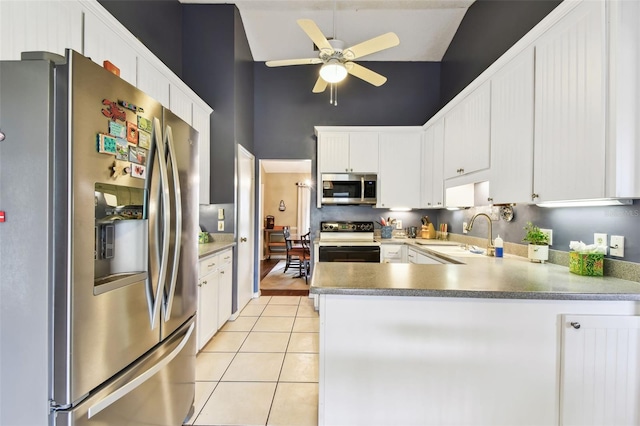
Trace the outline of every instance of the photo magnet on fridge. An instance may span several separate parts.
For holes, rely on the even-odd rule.
[[[137,124],[138,130],[142,130],[149,133],[152,131],[152,121],[141,116],[137,116]]]
[[[145,149],[149,149],[150,147],[150,133],[143,131],[139,128],[138,137],[138,146]]]
[[[127,161],[129,157],[129,147],[128,143],[125,139],[121,138],[117,138],[116,141],[116,159],[119,160]]]
[[[117,154],[116,146],[117,146],[116,138],[109,135],[103,134],[97,134],[97,148],[98,152],[102,153],[111,154]]]
[[[133,177],[145,179],[146,177],[146,167],[142,165],[132,163],[131,166],[131,176]]]
[[[123,125],[119,123],[113,121],[109,121],[109,134],[110,134],[115,137],[123,139],[126,139],[126,127]]]
[[[138,129],[136,124],[131,122],[127,122],[127,141],[135,145],[139,144],[138,143]]]

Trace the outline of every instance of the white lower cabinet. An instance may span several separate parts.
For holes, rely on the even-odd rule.
[[[200,260],[199,269],[198,292],[197,331],[197,346],[200,351],[231,316],[232,298],[232,264],[233,258],[232,249],[228,249]]]
[[[638,311],[638,301],[598,301],[542,300],[436,297],[412,297],[320,294],[320,385],[318,425],[418,425],[638,425],[639,341],[637,316],[632,324],[623,324]],[[565,367],[570,362],[574,371],[565,370],[562,382],[559,376],[562,352],[560,340],[561,326],[565,335],[586,331],[584,338],[564,341]],[[592,318],[592,323],[579,318],[581,329],[575,330],[561,317],[567,313],[580,313]],[[586,418],[568,418],[568,409],[585,410]],[[615,315],[621,323],[606,323],[608,315]],[[581,404],[573,406],[571,398],[575,398]],[[403,284],[400,276],[396,284]]]
[[[561,407],[561,425],[640,425],[640,407],[638,403],[640,396],[640,370],[637,365],[640,354],[640,316],[610,315],[564,315],[562,324]]]
[[[381,244],[381,263],[406,263],[406,250],[404,245],[400,244]]]
[[[407,248],[407,262],[415,264],[442,264],[443,262],[437,260],[425,254],[411,248]]]
[[[218,287],[219,291],[218,316],[218,330],[230,319],[232,312],[232,285],[233,281],[232,272],[233,255],[231,249],[222,252],[219,256],[219,263],[220,261]]]

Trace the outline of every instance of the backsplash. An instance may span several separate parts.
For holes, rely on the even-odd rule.
[[[539,227],[553,230],[553,244],[550,248],[555,251],[569,252],[569,241],[582,241],[588,244],[593,244],[593,233],[607,233],[609,241],[612,235],[624,236],[624,258],[605,258],[635,263],[640,263],[640,201],[635,199],[632,205],[600,207],[543,208],[532,205],[518,205],[514,207],[514,216],[512,221],[508,222],[499,218],[499,207],[480,207],[455,211],[441,210],[438,215],[438,222],[448,223],[450,232],[457,234],[462,234],[462,222],[469,222],[473,215],[480,212],[488,213],[495,219],[492,221],[493,239],[499,234],[505,242],[523,244],[522,239],[525,233],[523,229],[526,223],[530,221]],[[474,224],[472,231],[467,235],[486,239],[487,233],[487,221],[478,219]]]
[[[235,231],[234,227],[235,225],[235,213],[234,204],[215,204],[205,205],[203,204],[199,206],[199,224],[202,231],[212,233],[210,234],[223,233],[229,233],[233,235]],[[224,209],[224,230],[220,231],[218,229],[218,209]]]

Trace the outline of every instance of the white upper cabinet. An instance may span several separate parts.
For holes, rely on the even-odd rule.
[[[444,157],[444,120],[440,119],[425,129],[422,145],[421,188],[421,198],[420,207],[425,208],[440,208],[444,206],[444,184],[443,179]]]
[[[421,185],[421,160],[422,128],[417,131],[381,132],[379,138],[379,150],[378,197],[376,208],[391,208],[414,207],[420,203]]]
[[[64,56],[66,47],[82,53],[83,23],[82,10],[78,2],[49,0],[41,1],[13,1],[1,0],[0,5],[0,60],[19,60],[23,51],[45,51],[54,53]]]
[[[193,127],[198,131],[199,163],[199,204],[209,204],[210,200],[210,114],[210,110],[201,108],[195,104],[193,106]]]
[[[193,122],[193,117],[192,100],[185,92],[175,85],[171,83],[169,90],[169,98],[170,110],[179,117],[186,122],[191,125]]]
[[[456,105],[445,115],[444,174],[444,178],[447,179],[490,168],[490,82],[486,82],[476,89]]]
[[[640,143],[640,72],[640,1],[612,1],[607,3],[610,28],[608,34],[611,40],[609,56],[609,122],[607,165],[607,197],[623,197],[640,198]]]
[[[500,204],[522,202],[530,202],[533,185],[534,89],[534,49],[530,47],[522,52],[492,76],[491,81],[491,153],[490,192],[489,201],[494,204]]]
[[[318,134],[318,151],[317,155],[318,161],[318,172],[348,172],[350,167],[349,158],[349,132],[323,132]]]
[[[378,172],[379,161],[378,154],[378,132],[366,131],[368,132],[349,132],[349,166],[350,172],[369,173],[374,174]]]
[[[318,135],[318,154],[319,172],[324,173],[369,173],[374,174],[378,172],[378,132],[364,130],[361,132],[320,132]]]
[[[104,61],[109,61],[114,65],[120,69],[120,77],[136,87],[137,83],[137,52],[121,35],[125,30],[116,31],[101,16],[88,11],[85,13],[84,34],[84,55],[90,58],[96,63],[103,67]]]
[[[169,91],[170,83],[163,73],[142,57],[138,57],[137,62],[137,87],[141,90],[161,103],[164,107],[168,108],[170,107],[169,98],[170,100]]]
[[[535,42],[535,94],[534,193],[532,197],[534,202],[579,199],[601,198],[605,196],[605,57],[605,2],[595,1],[584,1],[572,10]]]

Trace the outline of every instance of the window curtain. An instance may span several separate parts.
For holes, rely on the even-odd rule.
[[[297,216],[297,231],[299,235],[305,234],[309,231],[310,227],[310,188],[306,184],[302,182],[296,183],[298,189]]]

